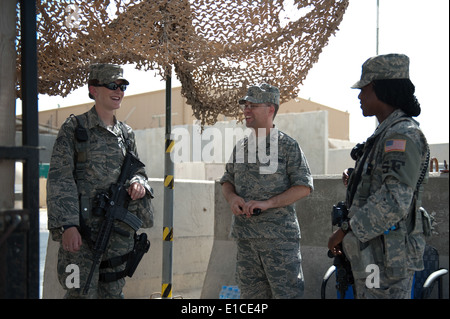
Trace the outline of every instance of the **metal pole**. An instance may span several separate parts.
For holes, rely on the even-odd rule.
[[[379,53],[379,0],[377,0],[376,18],[376,55],[380,54]],[[375,116],[375,129],[378,127],[379,123],[377,118]]]
[[[14,207],[14,193],[15,161],[4,158],[10,154],[9,149],[15,145],[15,99],[16,61],[15,41],[16,33],[16,22],[15,20],[17,0],[0,1],[0,68],[2,71],[0,74],[0,95],[0,175],[2,181],[0,185],[0,299],[4,299],[16,297],[21,298],[25,294],[15,295],[8,283],[11,282],[11,273],[18,274],[18,267],[11,266],[16,263],[12,261],[10,256],[13,255],[18,262],[22,262],[18,253],[9,254],[9,251],[16,248],[7,237],[8,229],[13,230],[12,219],[5,211],[10,210]],[[15,286],[22,287],[15,282]]]
[[[27,241],[27,281],[28,287],[27,298],[39,298],[39,156],[38,145],[39,141],[38,126],[38,102],[37,98],[38,94],[37,87],[37,43],[36,39],[37,35],[36,24],[36,1],[30,1],[22,0],[20,4],[22,36],[22,71],[22,83],[23,135],[22,142],[24,147],[29,148],[30,156],[24,164],[23,171],[23,207],[29,211],[29,229]]]
[[[171,67],[169,66],[166,71],[166,123],[165,146],[165,163],[164,186],[164,206],[163,229],[163,242],[162,275],[162,287],[161,298],[172,298],[172,274],[173,252],[173,200],[174,178],[174,164],[171,158],[171,154],[174,143],[171,134]]]
[[[379,53],[379,0],[377,0],[377,8],[376,25],[376,55],[380,54]]]

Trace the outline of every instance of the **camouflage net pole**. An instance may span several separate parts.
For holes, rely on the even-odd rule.
[[[113,63],[122,64],[135,63],[138,69],[156,71],[164,79],[170,79],[173,66],[182,86],[182,94],[191,106],[195,117],[200,121],[202,126],[215,124],[219,114],[240,119],[242,115],[238,106],[238,98],[244,95],[248,85],[264,82],[277,86],[280,90],[282,103],[298,96],[299,88],[313,64],[318,61],[318,57],[330,36],[336,32],[348,5],[348,0],[293,0],[294,6],[289,12],[298,14],[296,18],[283,18],[286,14],[283,0],[171,0],[138,1],[134,0],[98,1],[77,0],[69,1],[43,0],[38,3],[38,47],[39,93],[64,96],[87,83],[88,67],[91,63]],[[173,163],[166,163],[165,174],[163,246],[167,246],[163,253],[163,273],[162,298],[171,298],[172,293],[171,272],[173,229]],[[16,88],[17,96],[21,97],[20,60],[21,41],[18,33],[17,83]],[[168,133],[166,128],[166,158],[171,148],[170,127]],[[166,113],[166,122],[171,115],[170,108]]]
[[[172,298],[172,285],[173,245],[173,233],[174,229],[173,224],[174,172],[174,163],[171,158],[174,142],[171,132],[171,118],[172,114],[171,107],[171,75],[170,68],[169,66],[166,76],[166,108],[165,149],[164,176],[164,205],[163,228],[163,248],[162,271],[162,277],[161,298]]]

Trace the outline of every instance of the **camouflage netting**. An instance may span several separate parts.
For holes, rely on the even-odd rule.
[[[219,114],[239,118],[238,98],[244,95],[249,84],[267,82],[280,88],[282,103],[297,96],[301,84],[331,35],[335,33],[348,5],[348,0],[294,0],[294,7],[284,11],[284,0],[213,0],[91,1],[82,0],[62,1],[38,0],[38,91],[42,94],[66,96],[73,90],[87,84],[88,66],[92,63],[104,62],[122,64],[135,63],[138,69],[155,70],[164,78],[174,69],[182,85],[182,93],[192,107],[194,115],[203,125],[215,123]],[[20,41],[18,41],[18,74],[20,77]],[[17,87],[18,97],[21,93],[19,83]]]

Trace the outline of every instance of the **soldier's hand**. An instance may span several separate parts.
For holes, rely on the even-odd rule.
[[[82,244],[82,241],[81,236],[77,228],[78,227],[70,227],[65,230],[62,235],[62,245],[63,249],[70,252],[74,252],[79,251]]]
[[[350,176],[354,170],[353,168],[348,168],[343,171],[342,178],[343,183],[346,188],[348,185],[348,183]]]
[[[346,169],[343,171],[342,178],[342,179],[344,186],[348,186],[348,184],[349,174],[348,169]]]
[[[338,228],[330,237],[328,243],[328,248],[333,254],[334,255],[338,255],[342,254],[341,247],[340,243],[341,243],[345,235],[345,233],[341,230],[343,229]]]
[[[137,182],[135,182],[129,187],[128,192],[132,200],[136,200],[144,197],[146,193],[146,190],[144,186]]]
[[[268,204],[268,202],[266,201],[259,201],[251,200],[245,204],[243,208],[243,212],[249,217],[253,214],[254,210],[259,208],[260,209],[263,211],[268,209],[271,208]]]
[[[239,196],[236,195],[233,199],[230,204],[231,209],[234,215],[238,216],[244,214],[242,208],[245,204],[245,202],[243,198]]]

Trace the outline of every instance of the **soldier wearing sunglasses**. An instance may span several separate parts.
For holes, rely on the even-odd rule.
[[[118,276],[106,281],[101,278],[106,278],[105,273],[121,274],[125,269],[127,260],[122,256],[128,256],[134,245],[134,229],[119,221],[115,222],[108,248],[102,256],[102,262],[96,270],[87,295],[83,295],[82,291],[92,264],[93,249],[95,240],[104,216],[99,213],[97,195],[108,190],[110,185],[117,182],[127,150],[137,155],[135,136],[130,126],[117,120],[114,113],[121,105],[128,82],[123,76],[123,70],[120,66],[111,64],[95,64],[90,66],[88,85],[89,95],[95,101],[95,105],[87,112],[77,116],[71,115],[61,127],[54,145],[50,166],[47,187],[48,226],[53,239],[60,243],[58,255],[58,278],[66,293],[65,298],[123,298],[122,289],[125,283],[125,278]],[[153,214],[150,200],[153,196],[144,168],[140,168],[127,185],[131,199],[128,210],[143,221],[143,229],[153,226]],[[79,268],[79,278],[74,278],[75,273],[66,270],[74,265]]]

